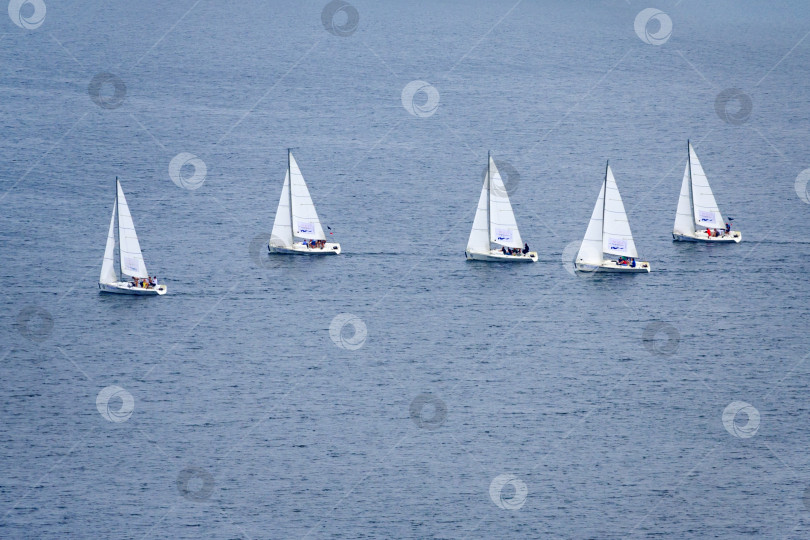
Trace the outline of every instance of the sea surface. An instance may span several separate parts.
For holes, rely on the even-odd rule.
[[[633,1],[288,1],[68,2],[15,0],[0,22],[0,517],[1,538],[807,538],[810,534],[810,296],[810,209],[806,187],[810,164],[810,15],[804,2],[663,1],[655,6]],[[609,159],[640,251],[653,270],[645,275],[574,275],[571,263],[598,194]],[[536,265],[467,263],[464,252],[490,151],[505,176],[522,237],[540,254]],[[285,172],[287,147],[293,149],[323,222],[344,250],[338,258],[269,257],[265,252]],[[101,295],[96,288],[118,176],[126,193],[148,269],[169,287],[164,298]],[[671,234],[689,139],[693,142],[721,208],[743,235],[740,245],[673,244]]]

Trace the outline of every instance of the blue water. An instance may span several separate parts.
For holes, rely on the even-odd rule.
[[[0,275],[2,279],[0,411],[0,538],[269,538],[766,537],[807,538],[810,534],[808,270],[810,211],[793,186],[808,160],[810,21],[805,3],[661,2],[673,31],[661,46],[645,43],[634,31],[638,2],[356,2],[337,14],[335,36],[321,22],[325,2],[150,2],[48,1],[44,23],[26,31],[3,14],[0,24]],[[609,158],[641,253],[654,269],[649,275],[576,277],[562,263],[583,235],[602,179]],[[514,171],[511,196],[522,236],[541,256],[538,264],[509,266],[468,263],[463,257],[488,151]],[[324,259],[268,258],[264,253],[284,175],[287,147],[293,147],[320,214],[345,254]],[[162,299],[99,295],[97,285],[117,175],[127,195],[148,266],[170,289]],[[739,246],[673,244],[670,236],[689,138],[693,141],[720,205],[744,236]],[[183,151],[199,156],[208,172],[199,189],[184,189],[171,181],[168,163]],[[416,79],[432,85],[440,99],[435,111],[422,91],[412,115],[402,104],[402,89]],[[716,111],[717,95],[737,87],[752,105],[726,121]],[[117,104],[109,82],[93,102],[87,85],[99,73],[111,73],[126,87]],[[733,401],[749,405],[726,426],[722,414]],[[330,323],[342,313],[355,316],[347,326],[330,337]],[[98,410],[100,391],[116,395]]]

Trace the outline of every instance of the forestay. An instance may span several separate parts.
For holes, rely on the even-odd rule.
[[[325,240],[326,238],[319,220],[313,203],[303,177],[297,164],[291,153],[289,155],[290,167],[289,174],[292,193],[292,224],[294,236],[310,240]]]
[[[134,225],[120,182],[117,181],[117,193],[119,241],[120,259],[121,273],[132,277],[145,278],[149,277],[147,271],[136,234]]]

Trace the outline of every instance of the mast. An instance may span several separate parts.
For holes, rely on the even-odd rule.
[[[288,148],[288,159],[287,174],[289,183],[288,190],[289,199],[290,217],[290,227],[292,232],[293,242],[294,243],[295,232],[293,216],[292,191],[292,177],[290,160],[291,152],[291,148]]]
[[[113,262],[115,270],[115,262],[118,261],[119,270],[116,274],[117,281],[121,281],[121,261],[120,248],[121,250],[120,241],[119,216],[118,199],[118,178],[116,175],[115,180],[115,200],[114,205],[115,221],[114,242],[116,249],[117,256],[114,256]]]
[[[487,176],[486,183],[487,181],[487,245],[491,247],[491,220],[490,209],[491,187],[491,176],[490,171],[491,151],[488,151]]]
[[[602,253],[604,253],[604,247],[603,249],[604,241],[604,232],[605,216],[605,212],[607,193],[607,174],[609,166],[609,160],[607,160],[606,165],[606,169],[603,188],[603,206],[601,226],[602,226],[602,233],[601,237],[602,245]],[[604,260],[604,255],[602,255],[602,259]]]
[[[693,224],[692,229],[696,229],[695,225],[696,219],[694,206],[693,191],[692,171],[691,162],[691,153],[690,142],[688,138],[687,143],[687,160],[689,175],[689,194],[690,206]]]

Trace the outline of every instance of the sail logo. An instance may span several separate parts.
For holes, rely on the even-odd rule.
[[[498,242],[511,242],[513,239],[513,235],[511,230],[496,230],[496,236],[495,240]]]
[[[713,224],[715,221],[715,216],[713,212],[705,211],[700,211],[699,214],[700,218],[700,222],[704,223]]]
[[[130,257],[126,257],[124,260],[125,265],[125,269],[132,272],[138,272],[139,268],[138,260],[134,258]]]
[[[627,249],[627,243],[625,239],[609,238],[608,241],[608,248],[611,250],[622,251]]]
[[[314,234],[315,232],[314,224],[312,223],[300,223],[298,227],[298,233],[309,234]]]

